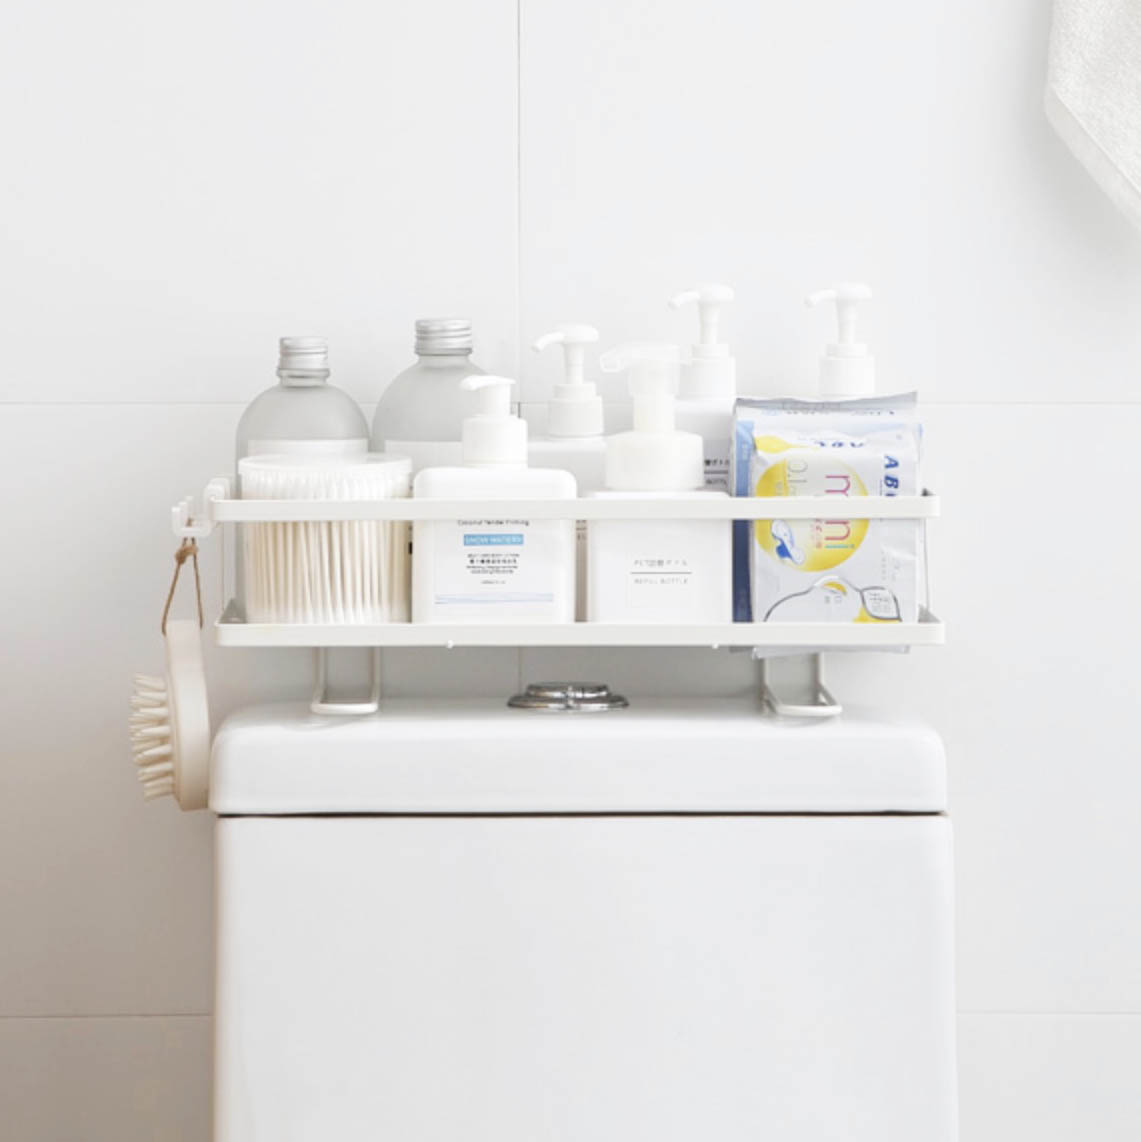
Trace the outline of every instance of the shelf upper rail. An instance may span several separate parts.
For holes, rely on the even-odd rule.
[[[172,521],[176,536],[201,538],[209,534],[216,524],[228,522],[414,521],[497,518],[588,520],[625,519],[656,520],[877,519],[928,519],[939,515],[940,498],[926,491],[921,495],[840,497],[695,497],[691,495],[620,498],[591,498],[558,500],[498,499],[398,499],[371,501],[290,500],[244,500],[230,498],[229,481],[223,477],[209,482],[197,510],[189,498],[174,507]]]

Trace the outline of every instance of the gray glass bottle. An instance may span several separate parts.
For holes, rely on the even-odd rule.
[[[412,457],[414,472],[426,467],[458,465],[461,461],[462,421],[477,412],[477,394],[463,391],[459,383],[467,376],[484,372],[470,360],[473,343],[471,320],[456,318],[428,318],[415,321],[417,362],[395,377],[382,394],[375,413],[372,431],[372,449]]]

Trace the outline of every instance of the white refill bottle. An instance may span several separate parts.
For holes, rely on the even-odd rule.
[[[424,467],[461,464],[461,438],[464,419],[476,411],[478,404],[475,394],[462,389],[461,383],[466,377],[483,371],[469,359],[473,348],[473,323],[467,318],[422,318],[415,321],[415,350],[418,361],[394,378],[381,395],[373,418],[372,443],[373,451],[410,456],[414,473]]]
[[[565,372],[563,381],[555,386],[547,407],[546,434],[531,439],[528,449],[529,463],[535,467],[551,467],[569,470],[575,475],[580,496],[601,489],[603,484],[605,449],[603,403],[595,384],[585,380],[585,346],[598,342],[599,331],[590,325],[565,324],[539,338],[532,347],[538,353],[552,345],[561,345],[564,351]]]
[[[504,624],[573,622],[575,617],[575,529],[574,520],[530,520],[513,516],[489,517],[486,507],[467,518],[443,521],[416,521],[413,532],[413,621],[420,623],[473,623]],[[460,386],[479,400],[479,411],[465,419],[462,431],[462,466],[423,468],[413,482],[414,497],[422,499],[502,500],[575,499],[575,478],[565,470],[527,467],[527,424],[511,412],[509,378],[481,374],[467,377]]]
[[[586,347],[599,341],[598,329],[584,324],[565,324],[535,340],[533,348],[537,353],[556,343],[564,348],[564,380],[555,386],[547,407],[547,430],[545,435],[531,438],[528,451],[529,463],[534,468],[556,468],[569,471],[575,476],[579,496],[586,496],[604,487],[605,448],[603,403],[595,384],[584,379]],[[578,521],[576,528],[576,618],[585,620],[587,528],[584,521]]]
[[[857,340],[857,318],[859,304],[872,298],[871,288],[864,283],[848,282],[810,293],[805,300],[806,305],[813,307],[828,302],[835,302],[838,325],[838,337],[836,342],[828,343],[820,361],[820,395],[824,400],[855,399],[873,396],[875,392],[875,362],[867,344]]]
[[[678,384],[679,354],[675,345],[634,344],[605,353],[599,361],[603,372],[628,371],[633,408],[633,430],[608,438],[605,471],[606,491],[594,494],[601,499],[632,501],[630,519],[591,520],[588,530],[588,619],[596,623],[635,623],[719,624],[731,621],[732,583],[730,520],[638,519],[637,501],[673,498],[688,500],[728,499],[725,492],[704,488],[704,450],[701,436],[676,428],[674,403]]]
[[[727,345],[719,339],[721,306],[735,297],[732,287],[719,284],[704,284],[675,295],[669,303],[674,310],[690,304],[697,304],[700,336],[682,365],[677,404],[677,423],[682,430],[695,432],[702,437],[704,456],[704,483],[706,487],[727,492],[730,488],[730,462],[734,403],[737,395],[736,364]]]

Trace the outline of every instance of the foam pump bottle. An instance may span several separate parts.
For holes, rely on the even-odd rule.
[[[726,492],[705,488],[704,448],[701,436],[676,428],[675,407],[680,356],[676,345],[634,344],[615,349],[600,357],[603,372],[628,372],[633,409],[633,430],[608,437],[605,468],[605,490],[594,495],[601,499],[631,501],[632,519],[591,520],[588,530],[588,619],[600,623],[635,623],[721,624],[731,621],[731,537],[730,520],[638,519],[637,502],[667,498],[689,500],[728,499]]]
[[[734,403],[737,395],[736,364],[727,345],[719,339],[722,305],[735,299],[732,287],[720,284],[703,284],[674,296],[669,303],[673,309],[696,305],[699,325],[699,336],[682,365],[677,404],[677,421],[680,428],[700,434],[704,443],[704,486],[728,492]]]
[[[570,471],[575,477],[580,497],[601,490],[604,483],[605,448],[603,403],[595,384],[586,380],[586,350],[599,340],[598,329],[584,324],[563,324],[535,341],[532,348],[539,353],[553,345],[561,346],[564,353],[564,379],[555,385],[547,407],[547,434],[532,438],[529,447],[529,463],[534,467],[550,467]],[[585,620],[587,529],[584,521],[578,521],[576,528],[577,590],[576,615]]]
[[[867,344],[857,340],[857,320],[859,304],[872,298],[871,288],[863,283],[849,282],[813,292],[806,297],[805,302],[810,308],[829,302],[835,303],[838,323],[838,336],[835,342],[827,344],[820,361],[820,397],[827,399],[855,399],[872,396],[875,392],[875,362]]]
[[[372,431],[373,450],[412,457],[414,473],[424,467],[460,464],[462,431],[465,418],[477,411],[477,401],[474,393],[462,388],[461,383],[466,377],[483,372],[471,359],[473,344],[472,321],[462,318],[426,318],[415,321],[415,349],[417,361],[393,379],[381,396],[375,412]]]
[[[603,403],[595,384],[585,380],[585,359],[587,346],[599,340],[598,330],[589,325],[565,324],[535,340],[533,350],[539,353],[553,345],[561,346],[564,353],[564,379],[555,385],[548,404],[546,434],[532,439],[529,445],[529,462],[536,467],[554,467],[571,471],[576,477],[580,495],[602,488],[605,453]]]
[[[486,518],[473,511],[471,518],[442,521],[416,521],[413,531],[413,621],[421,623],[473,623],[504,624],[573,622],[575,617],[575,525],[573,520],[531,520],[516,517]],[[521,499],[575,499],[577,490],[574,476],[566,470],[527,467],[528,433],[526,422],[512,414],[510,399],[511,378],[479,374],[464,378],[461,388],[478,402],[477,411],[463,421],[461,466],[426,467],[414,478],[413,493],[416,498],[490,501]]]

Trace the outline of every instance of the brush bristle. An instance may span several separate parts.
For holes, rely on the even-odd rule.
[[[174,773],[170,713],[165,679],[151,675],[137,674],[133,678],[134,691],[130,702],[131,712],[128,722],[133,758],[146,800],[174,793]]]

